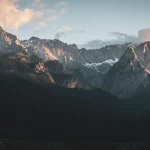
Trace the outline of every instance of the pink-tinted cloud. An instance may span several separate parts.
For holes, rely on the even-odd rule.
[[[43,15],[43,13],[39,11],[36,11],[32,9],[27,8],[23,10],[19,9],[19,5],[18,5],[16,0],[0,0],[0,26],[11,29],[15,30],[19,28],[25,24],[26,24],[32,21],[33,19],[42,17]]]
[[[150,41],[150,28],[145,28],[147,29],[143,29],[139,31],[138,30],[138,34],[137,41],[140,42]]]

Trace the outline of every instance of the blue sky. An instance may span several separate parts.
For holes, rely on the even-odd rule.
[[[150,0],[88,0],[63,0],[65,1],[57,0],[17,0],[15,3],[14,0],[6,0],[10,5],[17,4],[19,5],[12,8],[18,10],[23,14],[18,16],[23,16],[28,18],[24,11],[28,8],[32,17],[33,18],[23,21],[21,17],[19,20],[21,21],[14,25],[14,28],[7,24],[2,23],[2,27],[6,29],[11,32],[15,33],[19,39],[26,39],[32,36],[36,36],[42,38],[50,39],[59,38],[62,42],[81,44],[85,44],[92,41],[114,41],[119,42],[118,36],[115,34],[111,34],[115,32],[130,36],[131,37],[138,37],[138,30],[146,29],[150,27],[150,21],[149,17],[150,11],[149,7],[150,5]],[[41,13],[42,16],[33,14]]]

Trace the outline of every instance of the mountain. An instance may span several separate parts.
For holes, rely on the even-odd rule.
[[[64,138],[68,140],[74,137],[76,140],[76,136],[79,138],[84,138],[83,136],[87,134],[88,137],[98,133],[97,132],[94,127],[95,125],[96,129],[99,125],[94,123],[101,121],[105,121],[100,125],[102,129],[107,123],[106,118],[102,118],[104,113],[107,118],[115,117],[114,118],[118,117],[116,111],[118,110],[120,103],[118,99],[110,94],[99,89],[90,91],[64,88],[54,85],[46,85],[29,81],[19,76],[6,73],[0,73],[0,91],[3,91],[0,96],[0,122],[1,120],[0,129],[0,138],[4,134],[9,137],[14,136],[14,138],[22,138],[45,139],[59,139],[63,140]],[[93,128],[93,130],[89,131],[90,128]]]
[[[1,27],[0,32],[0,42],[1,46],[0,61],[0,72],[10,73],[19,75],[19,76],[34,82],[39,82],[42,84],[55,84],[62,87],[72,88],[87,89],[92,89],[101,88],[110,93],[122,99],[130,98],[137,94],[140,89],[145,88],[149,85],[150,63],[150,42],[144,42],[137,46],[137,45],[132,48],[128,48],[133,46],[130,42],[122,45],[111,45],[98,49],[93,50],[79,49],[74,43],[69,45],[60,41],[55,39],[53,40],[41,39],[37,37],[31,37],[29,40],[19,41],[16,36],[6,32]]]
[[[0,27],[0,53],[6,53],[11,52],[18,51],[22,49],[21,43],[17,38],[16,36],[9,33],[5,31]]]
[[[148,86],[150,77],[149,73],[148,68],[147,62],[149,61],[149,56],[148,58],[149,53],[144,52],[144,47],[141,48],[141,44],[139,50],[139,46],[136,48],[128,48],[118,62],[110,69],[105,77],[102,88],[107,91],[123,99],[127,98],[131,98],[131,97],[136,95],[139,88],[144,87]],[[143,50],[142,52],[141,54],[141,50]],[[146,43],[145,43],[146,45],[148,44]],[[143,58],[143,62],[142,60]]]
[[[84,64],[89,63],[87,64],[98,63],[102,63],[107,60],[115,60],[116,58],[120,58],[126,49],[126,48],[131,44],[127,43],[123,45],[115,45],[107,46],[103,48],[95,50],[78,49],[76,44],[72,44],[68,45],[67,43],[64,43],[56,39],[52,40],[41,39],[36,37],[33,37],[28,40],[21,41],[24,46],[28,51],[31,56],[33,53],[37,55],[45,61],[52,60],[57,60],[61,63],[65,64],[73,61],[80,62],[78,63]]]
[[[64,68],[65,72],[69,74],[76,74],[76,75],[79,79],[81,75],[87,83],[96,88],[100,88],[103,80],[104,76],[113,64],[117,62],[122,55],[126,49],[130,44],[131,43],[127,43],[123,45],[113,45],[107,46],[103,48],[94,50],[78,49],[76,45],[74,44],[69,45],[58,40],[50,40],[42,39],[35,37],[33,37],[28,40],[26,40],[22,41],[22,44],[28,52],[29,56],[36,55],[40,58],[45,62],[50,60],[53,61],[59,61]]]
[[[29,40],[19,41],[16,36],[6,32],[1,27],[0,33],[1,55],[1,66],[3,66],[3,62],[5,67],[2,67],[1,71],[5,71],[18,73],[22,76],[33,79],[37,79],[41,81],[46,81],[57,84],[63,86],[73,88],[86,88],[84,89],[100,88],[104,77],[107,72],[111,66],[118,61],[121,56],[130,43],[127,43],[123,45],[115,45],[107,46],[103,48],[95,50],[78,49],[76,45],[74,44],[67,45],[67,44],[55,39],[56,40],[50,40],[42,39],[35,37],[30,38]],[[18,69],[27,70],[28,67],[28,72],[24,73],[26,74],[21,73]],[[58,73],[58,67],[62,70]],[[33,65],[34,63],[34,67],[29,67]],[[19,69],[18,65],[21,66]]]
[[[140,113],[140,109],[131,109],[131,103],[125,103],[108,93],[100,89],[90,90],[69,89],[50,84],[42,84],[30,81],[23,78],[19,76],[6,73],[2,74],[1,72],[0,77],[0,91],[2,91],[0,97],[0,122],[1,120],[0,129],[0,138],[4,138],[24,140],[30,141],[31,140],[44,140],[49,141],[54,140],[66,142],[69,141],[79,142],[82,140],[88,140],[117,141],[135,141],[139,139],[149,139],[149,134],[150,130],[147,124],[145,130],[145,122],[139,122],[143,120],[146,112]],[[136,107],[136,103],[134,103],[134,108]],[[148,116],[148,109],[147,114]]]
[[[71,88],[88,88],[89,90],[90,86],[82,79],[82,77],[78,78],[73,74],[66,74],[61,64],[57,61],[49,61],[45,63],[43,63],[41,59],[40,59],[36,56],[28,57],[27,52],[22,50],[22,51],[17,52],[13,52],[5,54],[0,55],[0,73],[4,73],[15,74],[26,79],[31,80],[29,81],[39,82],[42,84],[49,84],[47,83],[55,84],[66,87]]]
[[[149,122],[149,113],[150,109],[149,101],[150,79],[150,42],[145,42],[133,48],[130,43],[119,45],[112,45],[99,49],[94,50],[78,49],[75,44],[69,45],[58,40],[49,40],[33,37],[28,40],[23,41],[19,41],[17,37],[7,32],[0,28],[0,100],[0,137],[14,138],[36,140],[64,140],[79,141],[84,139],[91,140],[125,140],[130,141],[142,139],[149,139],[150,135]]]
[[[149,71],[150,69],[150,42],[146,42],[142,43],[138,46],[137,46],[135,50],[141,62],[146,70]]]
[[[81,78],[83,77],[76,77],[74,74],[65,72],[64,68],[61,63],[53,59],[48,61],[44,63],[43,59],[39,58],[35,53],[31,54],[28,48],[27,50],[17,38],[16,36],[9,33],[8,33],[1,28],[0,29],[0,73],[8,73],[15,74],[19,76],[35,82],[39,82],[42,84],[49,84],[49,83],[70,88],[86,88],[90,89],[91,87],[89,83],[84,81],[85,80]],[[34,38],[30,38],[33,39],[34,41]]]

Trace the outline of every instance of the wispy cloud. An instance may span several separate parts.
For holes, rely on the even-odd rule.
[[[79,48],[93,49],[97,49],[105,46],[108,45],[116,44],[116,40],[104,41],[97,39],[93,40],[87,42],[83,44],[78,45]]]
[[[70,8],[70,7],[66,2],[62,1],[63,2],[58,2],[56,5],[56,7],[61,7],[61,9],[58,14],[58,15],[62,15],[67,12]]]
[[[57,16],[52,16],[50,17],[45,19],[45,21],[51,22],[59,19],[59,17]]]
[[[115,39],[119,41],[122,42],[135,42],[136,40],[136,36],[126,35],[128,34],[118,32],[114,32],[110,34],[112,35],[117,38]]]
[[[38,31],[43,29],[48,25],[44,22],[39,22],[36,27],[35,30],[36,31]]]
[[[63,27],[59,29],[55,36],[55,39],[59,39],[72,31],[73,31],[73,28],[68,26],[63,26]]]
[[[48,17],[44,19],[45,21],[50,22],[58,20],[62,17],[62,15],[69,11],[69,7],[70,8],[68,4],[66,2],[62,1],[63,2],[59,2],[54,6],[57,8],[52,11],[56,13],[56,14],[52,16]]]
[[[59,39],[63,37],[64,36],[69,35],[67,34],[80,33],[84,33],[86,32],[82,30],[78,30],[71,28],[73,27],[66,26],[62,26],[64,27],[61,27],[58,31],[55,36],[55,39]]]
[[[44,8],[45,6],[44,2],[43,4],[41,0],[33,0],[32,6],[38,8]]]
[[[71,31],[74,29],[71,27],[67,26],[63,26],[63,27],[59,29],[59,33],[60,32],[66,31],[64,32],[68,31],[66,32]]]
[[[45,13],[55,13],[57,11],[54,9],[45,9],[45,11],[44,9]]]
[[[150,41],[150,28],[146,28],[146,29],[139,30],[137,36],[128,35],[124,33],[114,32],[110,34],[114,37],[114,38],[110,40],[105,40],[105,41],[97,39],[90,41],[89,41],[84,44],[80,45],[77,46],[80,48],[95,49],[103,47],[107,45],[117,44],[132,43],[138,44],[142,42],[149,41]]]
[[[60,2],[59,2],[55,5],[57,6],[61,5],[65,6],[68,5],[66,2],[62,1]]]

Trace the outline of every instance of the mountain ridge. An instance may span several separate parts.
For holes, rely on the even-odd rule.
[[[101,88],[122,99],[130,98],[136,95],[138,90],[141,87],[147,87],[149,83],[150,63],[150,42],[144,42],[137,46],[132,46],[131,43],[126,43],[122,45],[112,45],[106,46],[102,48],[93,50],[79,49],[76,44],[68,44],[56,39],[52,40],[48,39],[42,39],[33,36],[29,40],[19,41],[16,36],[12,35],[1,29],[0,36],[0,44],[4,46],[1,51],[1,60],[0,65],[4,67],[0,67],[1,71],[13,71],[21,75],[31,79],[47,82],[70,88],[79,88],[92,89]],[[25,72],[24,76],[20,71],[21,68],[29,72]]]

